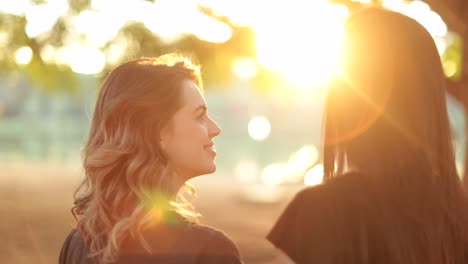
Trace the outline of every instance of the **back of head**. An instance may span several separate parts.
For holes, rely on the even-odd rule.
[[[374,216],[386,215],[373,225],[386,234],[382,238],[395,263],[462,263],[467,239],[465,227],[467,213],[466,202],[455,168],[445,96],[445,77],[435,44],[429,33],[415,20],[398,13],[378,8],[367,8],[357,12],[347,20],[342,63],[339,74],[330,87],[326,103],[324,141],[324,163],[325,177],[329,179],[342,173],[346,165],[355,168],[368,178],[375,190],[369,190],[375,206]],[[459,235],[452,234],[459,227]]]
[[[346,25],[345,45],[340,75],[330,89],[327,100],[325,143],[328,157],[337,154],[345,156],[349,164],[364,172],[380,172],[393,174],[399,170],[411,169],[428,175],[426,180],[445,185],[452,185],[458,182],[455,170],[450,130],[445,99],[445,78],[435,44],[428,32],[414,20],[398,13],[377,8],[369,8],[359,12],[350,18]],[[333,157],[327,160],[328,169],[335,164]],[[331,176],[334,171],[328,170],[326,175]]]

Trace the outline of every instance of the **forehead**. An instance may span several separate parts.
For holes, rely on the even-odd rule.
[[[189,80],[186,80],[182,81],[182,91],[181,95],[182,101],[183,106],[190,105],[188,106],[192,106],[205,105],[206,103],[204,97],[201,92],[199,88],[193,81]]]

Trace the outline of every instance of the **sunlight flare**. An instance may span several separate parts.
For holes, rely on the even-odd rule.
[[[287,177],[288,168],[286,163],[273,163],[268,165],[262,170],[261,175],[261,179],[264,184],[276,186],[281,184],[285,181],[286,175]]]
[[[321,164],[317,164],[307,172],[304,178],[304,184],[307,186],[312,186],[320,184],[323,182],[323,175],[324,177],[323,170],[323,165]]]
[[[96,74],[101,72],[105,66],[106,61],[105,56],[102,51],[97,48],[77,45],[71,45],[59,49],[57,56],[57,61],[62,64],[69,65],[74,72],[82,74]]]
[[[28,0],[3,0],[1,1],[0,2],[0,13],[4,13],[17,15],[19,16],[24,14],[26,10],[30,5],[30,1]]]
[[[15,53],[16,62],[21,65],[24,65],[29,64],[32,59],[33,53],[30,47],[28,47],[24,46],[24,47],[19,48]]]
[[[303,180],[304,174],[311,166],[317,162],[319,156],[319,152],[317,148],[313,145],[305,145],[295,152],[289,157],[287,165],[288,171],[286,180],[289,182],[299,182]]]
[[[259,20],[253,26],[256,32],[256,49],[258,62],[268,69],[280,73],[299,87],[311,88],[311,86],[324,83],[330,78],[338,62],[340,48],[344,33],[343,21],[348,15],[347,9],[340,5],[334,5],[324,0],[322,1],[294,1],[288,4],[287,12],[284,5],[272,5],[276,10],[268,13],[266,17]]]
[[[251,138],[257,141],[262,141],[268,138],[271,132],[271,126],[270,122],[267,117],[263,116],[255,116],[253,117],[252,117],[248,124],[248,133]]]
[[[249,80],[256,76],[258,72],[258,68],[256,63],[253,59],[247,58],[239,58],[235,59],[232,65],[232,71],[236,77],[237,77],[242,80]]]
[[[26,34],[31,38],[37,37],[41,34],[51,30],[59,18],[67,13],[69,8],[67,1],[55,0],[51,0],[43,4],[35,5],[29,5],[25,10],[26,22],[27,20],[26,29]]]
[[[189,30],[191,32],[200,39],[206,41],[214,43],[223,43],[229,40],[232,35],[232,31],[230,27],[226,24],[204,15],[199,15],[195,16],[193,21]]]
[[[424,26],[429,33],[434,37],[440,36],[445,36],[448,30],[446,24],[442,19],[436,12],[432,11],[429,5],[421,1],[417,0],[409,2],[404,0],[384,0],[382,5],[385,7],[394,11],[399,12],[414,19]]]

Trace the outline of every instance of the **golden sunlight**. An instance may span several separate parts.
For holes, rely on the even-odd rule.
[[[258,68],[255,60],[249,58],[245,58],[241,57],[243,58],[238,58],[234,61],[232,65],[232,69],[231,69],[234,75],[243,80],[249,80],[253,78],[258,72]]]
[[[31,38],[39,36],[39,35],[48,31],[53,27],[59,17],[63,16],[67,12],[69,7],[67,1],[57,0],[50,0],[45,3],[37,5],[30,5],[26,7],[24,11],[26,18],[27,23],[26,26],[26,34]]]
[[[87,63],[79,55],[60,61],[63,56],[57,55],[50,48],[47,52],[49,59],[55,60],[59,63],[66,63],[79,73],[92,74],[104,69],[102,64],[113,60],[118,61],[123,55],[125,44],[114,46],[112,52],[96,52],[118,37],[119,30],[130,21],[143,23],[147,28],[168,43],[175,41],[186,35],[192,34],[202,40],[217,43],[227,42],[232,36],[233,32],[229,25],[205,14],[199,9],[200,5],[210,8],[221,17],[227,17],[233,24],[251,27],[255,33],[256,61],[249,61],[241,58],[232,64],[234,74],[242,79],[251,79],[257,74],[260,66],[269,70],[279,77],[288,81],[300,95],[321,90],[328,81],[337,66],[344,33],[344,21],[349,15],[349,11],[344,5],[331,3],[327,0],[254,1],[246,0],[229,1],[225,0],[160,0],[156,1],[134,0],[90,0],[91,9],[75,15],[68,15],[70,6],[67,1],[61,0],[40,1],[38,5],[28,0],[0,0],[0,12],[26,16],[26,34],[31,38],[41,36],[52,28],[58,18],[65,16],[71,28],[65,44],[78,43],[87,48],[79,50],[90,59]],[[440,54],[444,52],[447,46],[447,27],[439,15],[430,9],[429,5],[419,0],[410,1],[402,0],[383,0],[379,2],[385,7],[414,18],[427,28],[435,40]],[[354,0],[366,4],[372,0]]]
[[[168,195],[164,193],[156,191],[143,191],[147,194],[142,202],[153,222],[163,222],[168,220],[168,213],[171,209],[170,203],[170,199]]]
[[[322,84],[328,80],[337,64],[338,56],[343,35],[343,26],[344,20],[348,15],[348,9],[343,5],[333,4],[326,0],[304,1],[300,0],[282,1],[270,1],[266,2],[245,0],[232,1],[214,0],[197,0],[203,5],[210,6],[219,13],[227,17],[235,24],[252,27],[255,33],[256,49],[257,60],[260,65],[282,76],[296,88],[309,90]]]
[[[222,43],[227,41],[231,38],[232,34],[232,29],[228,25],[213,18],[200,14],[196,16],[192,23],[190,31],[196,36],[200,39],[203,40],[214,43]]]
[[[441,37],[446,35],[448,30],[446,24],[439,15],[435,12],[431,10],[429,5],[421,1],[417,0],[409,2],[402,0],[383,0],[383,6],[389,9],[399,12],[408,16],[416,20],[428,30],[430,34],[434,37]]]
[[[30,60],[31,61],[33,53],[31,49],[32,48],[26,47],[25,46],[20,48],[15,52],[16,63],[23,65],[29,64]]]
[[[317,164],[307,172],[304,178],[304,184],[307,186],[312,186],[317,185],[322,183],[323,179],[323,165],[321,164]]]
[[[260,176],[263,183],[267,185],[271,185],[274,186],[282,184],[285,180],[288,171],[287,164],[285,163],[273,163],[268,165],[262,170],[262,171]]]
[[[262,141],[268,138],[271,132],[271,124],[268,118],[264,116],[255,116],[250,119],[250,120],[248,124],[248,133],[251,138],[257,141]]]
[[[73,45],[65,46],[58,50],[56,58],[57,62],[63,64],[70,65],[70,66],[74,72],[84,74],[96,74],[102,71],[105,66],[105,56],[102,51],[97,48],[72,44]]]
[[[278,72],[294,83],[296,87],[309,89],[327,81],[337,64],[340,47],[343,36],[343,19],[348,16],[348,11],[344,6],[332,4],[325,0],[315,1],[295,1],[286,3],[270,5],[268,13],[261,14],[263,19],[259,19],[252,25],[256,33],[256,46],[258,62],[270,70]]]
[[[29,0],[4,0],[0,1],[0,12],[12,14],[17,15],[22,15],[24,14],[26,9],[30,6]]]
[[[287,166],[288,168],[288,174],[286,181],[296,183],[294,182],[299,182],[303,180],[304,174],[310,167],[318,161],[319,155],[319,150],[313,145],[305,145],[297,151],[291,154],[288,160]]]
[[[197,0],[203,5],[209,6],[235,23],[252,27],[256,36],[256,50],[257,60],[260,65],[284,77],[302,93],[322,87],[329,79],[337,66],[344,33],[344,20],[350,15],[348,10],[344,5],[333,4],[326,0],[303,1],[297,0],[287,1],[269,1],[267,5],[265,2],[244,0],[233,1],[213,0]],[[417,20],[429,31],[436,41],[439,53],[443,54],[447,45],[446,41],[447,27],[439,15],[430,9],[427,4],[419,0],[410,1],[402,0],[382,0],[381,4],[387,8],[407,15]],[[372,0],[355,0],[364,4],[371,4]]]
[[[151,209],[150,209],[149,213],[151,217],[151,219],[155,222],[162,222],[164,220],[164,216],[163,211],[161,208],[155,207]]]

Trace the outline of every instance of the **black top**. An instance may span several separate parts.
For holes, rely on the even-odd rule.
[[[398,263],[402,256],[395,256],[400,252],[393,250],[398,247],[409,247],[420,255],[425,252],[426,240],[440,240],[440,237],[426,237],[425,226],[419,224],[419,218],[414,215],[423,214],[421,218],[444,215],[446,210],[435,205],[424,206],[425,199],[415,201],[421,207],[412,214],[400,214],[413,207],[404,208],[408,202],[414,203],[415,195],[408,191],[395,193],[387,190],[396,190],[389,186],[383,188],[370,177],[353,172],[336,177],[321,185],[306,188],[298,193],[287,206],[266,238],[297,263],[318,264],[361,264],[365,263],[392,264]],[[459,227],[450,222],[440,222],[451,226],[437,227],[447,232],[453,232],[461,234],[452,236],[456,242],[456,246],[450,254],[456,254],[452,263],[468,263],[468,243],[459,231]],[[388,240],[395,235],[388,232],[401,232],[405,245],[394,245],[394,240]],[[389,229],[388,224],[399,227]],[[418,263],[413,260],[404,263]],[[425,214],[426,211],[433,214]],[[428,193],[421,196],[433,194]],[[433,259],[430,263],[435,263]]]
[[[368,192],[364,191],[366,187],[365,181],[355,173],[334,178],[325,184],[306,188],[298,193],[287,206],[266,238],[284,252],[297,263],[318,263],[322,264],[343,263],[349,264],[366,263],[386,263],[385,251],[381,249],[378,242],[379,230],[372,228],[372,221],[378,221],[378,219],[373,219],[369,213],[369,209],[372,205]],[[355,253],[363,248],[361,243],[366,243],[366,248],[372,253],[360,254]],[[359,241],[363,232],[366,232],[366,241]],[[361,259],[363,255],[367,255],[365,260]]]
[[[128,264],[132,263],[145,264],[155,264],[159,263],[170,264],[182,263],[187,264],[213,264],[217,263],[236,264],[242,263],[240,259],[240,255],[236,246],[223,232],[208,226],[198,224],[186,221],[181,221],[176,224],[160,226],[144,232],[144,237],[152,249],[152,254],[148,253],[138,242],[132,239],[127,239],[122,246],[122,254],[114,264]],[[76,229],[73,229],[66,239],[62,247],[59,259],[59,264],[94,264],[98,262],[88,257],[89,252]]]

